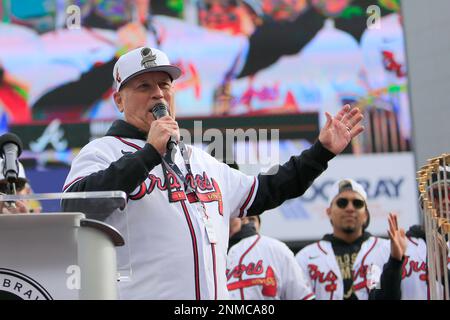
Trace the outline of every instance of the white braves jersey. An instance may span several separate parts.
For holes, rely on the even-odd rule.
[[[419,238],[408,237],[408,244],[405,256],[405,260],[402,267],[402,279],[401,284],[402,300],[428,300],[429,297],[427,281],[427,259],[426,244],[424,240]]]
[[[334,253],[331,242],[322,240],[307,246],[297,253],[296,257],[297,261],[306,274],[317,300],[343,300],[344,292],[344,287],[343,278]],[[379,283],[384,264],[388,261],[390,254],[390,241],[375,237],[371,237],[363,243],[354,263],[352,268],[353,276],[353,289],[355,294],[359,300],[368,300],[370,290]]]
[[[405,260],[402,267],[402,279],[401,284],[402,300],[430,300],[430,294],[428,286],[427,248],[426,243],[422,238],[408,237],[408,244],[405,256]],[[436,287],[440,286],[441,294],[443,297],[444,291],[443,286],[436,281]]]
[[[186,181],[191,184],[194,179],[198,187],[198,195],[206,207],[206,217],[201,206],[189,192],[185,193],[182,184],[171,174],[165,180],[161,164],[149,172],[147,179],[128,196],[128,203],[125,210],[127,217],[119,210],[114,211],[105,221],[126,234],[126,250],[118,250],[118,269],[125,269],[130,263],[132,271],[131,281],[119,282],[119,298],[124,299],[228,299],[226,283],[226,256],[228,243],[229,221],[231,217],[244,216],[254,199],[258,185],[257,179],[246,175],[219,162],[208,154],[191,146],[187,146],[193,176],[188,176],[182,157],[178,151],[174,161],[186,177]],[[107,136],[93,141],[84,147],[74,160],[65,184],[65,190],[81,178],[109,167],[111,163],[122,157],[124,153],[133,152],[142,148],[146,143],[141,140]],[[215,239],[209,240],[206,228],[206,222],[210,223]],[[171,200],[167,190],[171,189]]]
[[[227,274],[228,288],[231,299],[240,300],[310,300],[314,298],[311,288],[305,278],[301,269],[296,262],[293,253],[285,244],[278,240],[260,235],[254,235],[241,240],[230,249],[227,258]]]

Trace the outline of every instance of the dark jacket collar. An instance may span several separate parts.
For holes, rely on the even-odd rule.
[[[328,241],[335,244],[348,244],[348,243],[338,238],[337,238],[332,234],[327,234],[321,239],[327,241]],[[369,232],[364,232],[361,237],[360,237],[353,242],[352,244],[356,244],[357,243],[361,244],[372,236]]]
[[[415,226],[411,226],[409,230],[406,232],[406,236],[409,237],[421,238],[422,239],[425,241],[426,241],[425,232],[422,226],[420,225],[413,225]]]
[[[147,133],[140,130],[139,129],[123,120],[116,120],[111,126],[108,131],[107,130],[106,136],[117,136],[125,138],[130,138],[135,139],[146,140],[147,138]]]
[[[253,222],[248,222],[250,223],[244,224],[241,226],[241,230],[233,235],[229,240],[229,249],[234,245],[238,243],[241,240],[248,237],[258,234],[256,230],[255,226]]]

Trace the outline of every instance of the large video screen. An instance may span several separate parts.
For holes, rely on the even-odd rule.
[[[385,219],[389,210],[399,210],[401,220],[411,224],[419,220],[415,203],[413,154],[411,150],[411,122],[405,49],[400,2],[396,0],[199,0],[194,1],[172,0],[71,0],[3,0],[0,11],[0,131],[13,131],[23,138],[25,147],[24,157],[34,158],[40,164],[55,161],[69,165],[80,148],[94,138],[103,135],[113,120],[122,117],[113,101],[113,67],[119,56],[129,50],[142,46],[158,48],[167,53],[172,62],[183,70],[182,76],[175,83],[175,102],[180,125],[192,128],[192,120],[202,119],[203,128],[276,128],[280,130],[279,161],[298,153],[313,142],[325,120],[325,112],[336,113],[345,103],[360,108],[364,115],[365,132],[352,142],[345,155],[335,160],[325,176],[320,178],[304,197],[282,206],[277,214],[268,214],[267,234],[284,240],[309,239],[319,236],[328,225],[327,217],[316,212],[324,212],[326,188],[336,179],[350,177],[365,182],[378,208],[374,210],[373,229],[380,234],[385,231]],[[301,225],[307,232],[297,232],[296,228]],[[241,145],[235,145],[236,154],[240,154]],[[243,164],[242,171],[254,169]]]
[[[334,112],[347,102],[365,110],[369,135],[359,146],[355,146],[356,152],[409,151],[411,134],[403,33],[399,3],[395,0],[327,0],[299,1],[281,0],[222,0],[175,1],[79,0],[68,1],[46,0],[7,0],[2,2],[0,32],[0,103],[2,124],[47,123],[54,119],[69,122],[114,119],[121,116],[112,100],[113,66],[120,54],[137,47],[145,45],[162,49],[183,71],[183,76],[175,83],[177,113],[178,117],[221,117],[225,116],[318,113],[320,125],[324,123],[324,111]]]

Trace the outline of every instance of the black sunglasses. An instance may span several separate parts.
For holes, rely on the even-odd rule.
[[[345,209],[350,201],[349,199],[345,198],[339,198],[336,200],[336,204],[339,208],[344,209]],[[365,201],[358,199],[353,199],[352,201],[351,199],[354,208],[356,209],[360,209],[364,207],[365,205]]]

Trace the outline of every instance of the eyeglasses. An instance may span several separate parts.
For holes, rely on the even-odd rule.
[[[349,199],[345,198],[339,198],[336,200],[336,204],[339,208],[344,209],[346,208],[350,201]],[[353,199],[351,200],[354,208],[356,209],[360,209],[364,207],[365,205],[365,201],[358,199]]]

